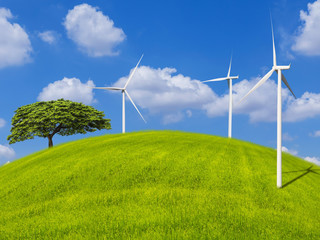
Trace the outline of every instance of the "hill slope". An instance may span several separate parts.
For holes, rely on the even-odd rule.
[[[276,150],[236,140],[207,135],[167,131],[159,131],[101,136],[68,143],[29,156],[4,166],[0,167],[0,239],[96,239],[236,239],[320,239],[320,167],[283,153],[283,181],[285,188],[276,189]]]

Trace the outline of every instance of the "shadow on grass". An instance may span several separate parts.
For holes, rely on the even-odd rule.
[[[282,188],[286,187],[299,179],[310,173],[314,173],[315,174],[320,175],[320,169],[312,169],[313,166],[310,166],[310,167],[304,170],[291,171],[287,172],[283,172],[283,174],[289,173],[302,172],[302,174],[293,179],[282,186]]]

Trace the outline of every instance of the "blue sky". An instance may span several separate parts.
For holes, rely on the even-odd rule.
[[[47,147],[47,139],[38,138],[10,145],[6,139],[10,132],[11,118],[18,107],[41,100],[64,98],[89,104],[102,111],[111,119],[112,130],[67,137],[54,136],[54,144],[91,136],[121,132],[121,94],[90,89],[86,86],[122,86],[143,52],[144,57],[128,88],[130,94],[147,121],[145,125],[127,98],[126,105],[126,128],[128,132],[141,130],[166,129],[189,131],[223,136],[227,136],[228,118],[228,88],[226,82],[204,84],[200,82],[212,78],[223,77],[227,74],[231,53],[233,53],[232,75],[240,75],[239,80],[234,81],[233,137],[271,147],[276,148],[276,74],[243,103],[238,104],[239,100],[272,66],[272,43],[269,10],[272,14],[278,63],[283,65],[292,64],[291,69],[283,72],[298,99],[294,100],[287,89],[283,87],[283,145],[287,151],[311,161],[320,162],[320,86],[319,82],[320,38],[320,1],[287,0],[273,1],[182,1],[139,1],[87,1],[9,0],[0,2],[0,87],[0,165]]]

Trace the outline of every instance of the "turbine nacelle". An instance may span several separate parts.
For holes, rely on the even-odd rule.
[[[275,70],[286,70],[290,69],[291,65],[292,64],[285,66],[275,66],[274,65],[273,70],[277,71]]]

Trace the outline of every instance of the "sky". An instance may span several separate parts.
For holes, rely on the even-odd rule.
[[[285,65],[291,64],[291,68],[283,72],[297,98],[296,100],[284,85],[282,90],[283,116],[283,150],[320,165],[320,78],[320,0],[314,1],[297,0],[241,1],[232,0],[220,1],[159,1],[97,0],[93,1],[0,0],[0,165],[46,148],[48,144],[47,139],[37,138],[9,145],[6,137],[10,135],[11,121],[15,110],[23,105],[62,98],[84,103],[104,112],[111,121],[112,130],[104,130],[84,135],[75,135],[67,137],[53,136],[54,145],[81,138],[121,132],[121,93],[94,89],[90,87],[123,86],[143,53],[143,58],[127,89],[147,123],[142,120],[128,99],[126,99],[126,132],[168,129],[209,134],[228,137],[228,86],[225,81],[206,83],[201,81],[227,76],[231,54],[232,59],[231,75],[239,75],[239,79],[233,81],[233,95],[234,101],[232,134],[234,138],[252,142],[276,149],[276,111],[277,77],[276,73],[242,103],[238,101],[272,68],[272,43],[270,13],[273,23],[278,64]]]

